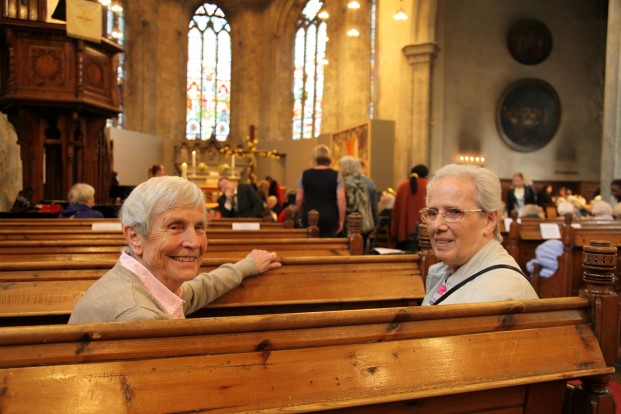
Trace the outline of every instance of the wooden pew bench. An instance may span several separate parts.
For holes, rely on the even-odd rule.
[[[421,278],[418,255],[388,256],[282,257],[283,267],[258,276],[245,279],[242,285],[226,294],[197,315],[222,315],[295,311],[315,311],[323,309],[343,309],[396,306],[420,303],[424,296],[424,287]],[[25,324],[65,323],[76,302],[92,284],[116,263],[116,258],[89,262],[36,262],[24,263],[7,270],[8,264],[0,263],[0,325]],[[224,263],[235,260],[220,259],[203,259],[202,271],[208,271]]]
[[[116,240],[124,238],[122,231],[110,230],[70,229],[0,229],[0,240],[74,240],[97,239]],[[262,239],[269,238],[300,238],[319,237],[311,233],[306,229],[267,228],[263,228],[259,230],[235,230],[220,228],[211,228],[207,227],[206,232],[208,238],[258,238]]]
[[[0,405],[4,414],[53,411],[65,413],[170,412],[248,413],[253,412],[403,413],[412,411],[420,414],[489,412],[502,413],[561,413],[564,406],[573,413],[614,414],[613,396],[605,389],[614,370],[609,364],[606,343],[608,325],[593,324],[602,313],[586,296],[532,301],[422,307],[393,308],[143,322],[0,328]],[[567,380],[582,380],[581,387],[568,387]]]
[[[93,225],[98,226],[112,225],[120,223],[118,218],[86,219],[46,218],[39,218],[27,219],[23,218],[21,219],[0,219],[0,229],[25,229],[29,228],[54,230],[55,229],[91,229]],[[238,223],[245,224],[257,224],[262,228],[293,228],[293,222],[281,223],[269,221],[258,218],[216,218],[208,220],[208,226],[214,228],[226,228],[231,229],[233,225]]]
[[[91,240],[0,240],[0,259],[2,263],[31,261],[86,261],[101,258],[118,258],[121,249],[127,245],[126,239],[108,240]],[[359,255],[363,253],[361,248],[357,249],[357,245],[347,238],[310,238],[280,239],[270,238],[266,240],[233,238],[223,239],[215,239],[209,238],[205,257],[245,257],[250,250],[257,248],[276,252],[280,257],[303,256],[350,255]]]
[[[551,297],[576,296],[582,285],[580,276],[583,270],[582,261],[583,248],[593,241],[598,240],[609,241],[613,246],[621,247],[621,221],[602,221],[588,220],[572,221],[571,216],[564,221],[538,220],[534,219],[524,220],[520,223],[512,223],[510,240],[506,240],[505,244],[508,251],[516,260],[520,266],[527,274],[526,263],[536,257],[536,248],[548,239],[541,236],[540,223],[555,223],[559,226],[560,239],[564,246],[562,255],[558,257],[559,266],[555,274],[549,278],[540,278],[537,272],[531,274],[531,282],[540,297]],[[617,255],[617,278],[621,277],[621,255]],[[621,288],[618,283],[617,292]]]

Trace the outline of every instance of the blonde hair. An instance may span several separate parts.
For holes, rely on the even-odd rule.
[[[330,165],[332,161],[331,158],[331,151],[327,145],[321,144],[316,146],[313,150],[311,154],[313,161],[316,165]]]

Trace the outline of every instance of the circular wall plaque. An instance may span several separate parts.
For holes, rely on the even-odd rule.
[[[535,19],[524,19],[513,25],[508,34],[507,41],[509,50],[514,59],[523,64],[530,65],[538,64],[544,61],[550,54],[552,47],[552,36],[550,31],[546,25],[540,21]]]
[[[536,79],[524,79],[511,84],[503,93],[497,106],[496,121],[499,132],[505,143],[514,150],[522,152],[529,152],[541,148],[550,142],[557,130],[560,121],[561,109],[559,97],[553,87],[545,81]]]

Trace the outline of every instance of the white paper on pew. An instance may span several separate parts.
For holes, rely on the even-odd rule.
[[[260,223],[232,223],[232,230],[260,230]]]
[[[386,248],[380,247],[376,247],[372,249],[380,255],[389,254],[405,254],[406,252],[402,250],[396,249]]]
[[[504,226],[506,231],[509,231],[511,225],[513,221],[513,219],[511,218],[505,218],[504,221]]]
[[[93,223],[91,227],[92,230],[102,230],[106,231],[107,230],[122,230],[122,226],[120,222],[113,222],[109,223],[107,222],[103,222],[101,223]]]
[[[574,228],[581,228],[581,224],[579,223],[571,223],[571,227]]]
[[[559,239],[561,238],[560,229],[557,223],[540,223],[540,229],[541,237],[544,239]]]

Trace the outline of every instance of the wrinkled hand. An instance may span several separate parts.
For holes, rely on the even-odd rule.
[[[275,252],[270,252],[263,250],[259,250],[255,249],[250,252],[246,257],[254,260],[259,270],[259,274],[269,270],[278,268],[282,266]]]

